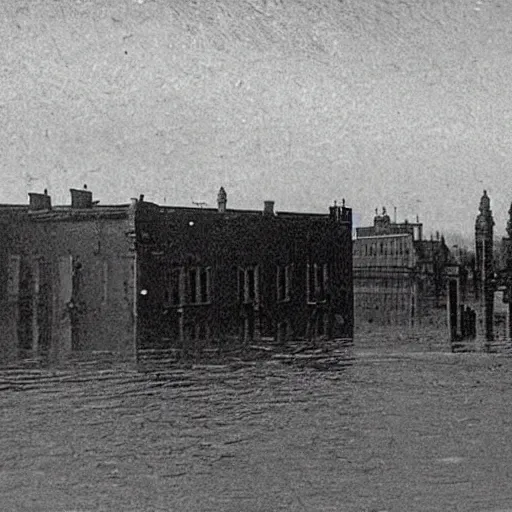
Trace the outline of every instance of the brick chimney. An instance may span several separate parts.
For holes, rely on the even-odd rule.
[[[218,193],[217,199],[218,211],[220,213],[226,213],[227,195],[224,188],[222,187],[221,187]]]
[[[268,201],[264,201],[264,207],[263,214],[273,216],[274,214],[274,206],[275,202],[274,201],[266,200]]]
[[[92,208],[92,192],[88,191],[86,185],[84,185],[84,189],[70,189],[71,195],[71,205],[72,209],[88,209]]]
[[[51,210],[51,196],[49,196],[46,189],[45,189],[43,194],[39,193],[29,193],[29,211]]]

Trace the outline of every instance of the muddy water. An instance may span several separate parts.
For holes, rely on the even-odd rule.
[[[355,346],[344,364],[331,372],[264,361],[250,365],[200,366],[192,369],[152,370],[142,373],[127,369],[60,371],[0,371],[0,510],[13,511],[276,511],[445,511],[512,511],[512,358],[503,355],[455,354],[444,352]]]

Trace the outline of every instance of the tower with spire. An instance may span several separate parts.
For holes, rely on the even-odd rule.
[[[485,339],[488,343],[493,340],[494,291],[493,278],[494,274],[493,259],[493,232],[494,222],[490,205],[490,199],[487,194],[485,189],[480,201],[479,212],[475,222],[476,266],[476,289],[477,297],[481,305],[484,324]]]

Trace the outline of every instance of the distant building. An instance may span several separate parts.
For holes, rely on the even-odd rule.
[[[144,201],[143,196],[127,204],[103,206],[94,201],[89,190],[71,189],[71,206],[52,206],[50,195],[31,193],[29,205],[0,205],[0,231],[3,243],[0,249],[1,329],[0,353],[4,361],[21,357],[39,357],[57,360],[94,351],[107,351],[132,360],[141,348],[166,348],[193,349],[206,345],[220,346],[255,341],[283,342],[290,339],[313,340],[351,338],[353,334],[352,217],[350,208],[332,206],[327,214],[305,214],[274,211],[274,203],[268,200],[261,211],[228,209],[225,190],[218,191],[218,208],[167,207]]]
[[[463,253],[459,259],[461,289],[458,322],[458,337],[462,342],[461,347],[472,350],[490,350],[511,341],[511,309],[510,298],[512,287],[512,246],[510,242],[512,231],[512,206],[509,212],[510,217],[507,227],[508,237],[502,239],[501,244],[496,243],[493,232],[495,223],[490,205],[490,199],[485,189],[479,203],[479,212],[475,220],[475,249],[473,254],[469,252]]]
[[[505,343],[509,344],[512,340],[512,305],[511,301],[512,291],[512,205],[509,211],[509,219],[506,226],[507,236],[502,239],[501,243],[496,243],[493,232],[495,224],[490,206],[490,200],[485,189],[479,205],[479,212],[475,221],[475,241],[474,286],[473,293],[467,298],[467,302],[477,312],[476,331],[477,344],[488,350],[494,349]]]
[[[448,308],[448,286],[450,281],[458,283],[458,266],[452,257],[443,237],[436,235],[436,239],[423,240],[423,224],[406,222],[400,223],[392,222],[384,208],[381,216],[376,213],[373,226],[357,228],[353,248],[355,319],[356,328],[365,329],[389,326],[413,328],[424,326],[446,329],[449,321]]]

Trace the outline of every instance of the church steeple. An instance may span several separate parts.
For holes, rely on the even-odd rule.
[[[217,200],[218,210],[221,214],[226,212],[227,196],[225,189],[221,186],[218,193]]]
[[[483,191],[483,196],[481,197],[479,209],[480,213],[483,214],[489,213],[491,212],[490,207],[490,200],[487,194],[486,190]]]
[[[479,210],[480,214],[476,217],[475,228],[476,262],[475,274],[477,287],[476,288],[477,293],[483,307],[485,337],[488,343],[493,340],[493,311],[494,291],[492,280],[494,274],[493,257],[493,230],[494,222],[490,205],[490,200],[485,189],[480,200]]]
[[[494,225],[494,219],[493,221],[492,211],[490,207],[490,200],[485,189],[482,196],[480,200],[479,211],[480,212],[476,219],[475,230],[476,238],[486,238],[490,232],[490,237],[492,241],[492,229]]]

